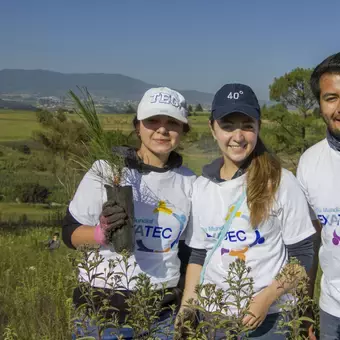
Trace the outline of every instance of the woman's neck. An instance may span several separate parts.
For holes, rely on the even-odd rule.
[[[220,175],[221,179],[228,180],[232,179],[232,178],[239,169],[240,168],[242,164],[236,164],[230,160],[230,159],[225,156],[224,157],[224,163],[221,168],[220,171]]]
[[[137,151],[137,155],[141,158],[144,164],[147,164],[155,167],[162,168],[163,168],[168,161],[169,155],[170,154],[156,154],[152,152],[146,147],[142,144],[140,149]]]

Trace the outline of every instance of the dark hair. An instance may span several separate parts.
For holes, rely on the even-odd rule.
[[[183,126],[183,133],[185,134],[189,132],[190,131],[190,127],[189,124],[184,123]],[[139,121],[137,118],[137,116],[135,116],[133,120],[133,125],[136,131],[137,125]]]
[[[52,235],[55,236],[59,237],[59,233],[57,232]]]
[[[314,95],[318,102],[320,102],[320,95],[321,91],[320,86],[320,78],[321,78],[323,74],[327,73],[334,74],[340,74],[340,52],[330,56],[323,61],[318,65],[317,65],[312,74],[310,79],[310,83],[311,89]]]

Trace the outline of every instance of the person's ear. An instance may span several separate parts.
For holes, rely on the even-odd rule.
[[[138,137],[140,137],[140,121],[137,121],[135,125],[135,131]]]
[[[214,122],[212,122],[209,120],[208,124],[213,137],[216,142],[217,140],[216,135],[214,129]]]

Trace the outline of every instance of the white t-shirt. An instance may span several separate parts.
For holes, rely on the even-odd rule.
[[[324,139],[307,150],[300,158],[297,175],[309,203],[314,212],[312,212],[311,217],[316,220],[318,218],[322,225],[322,244],[319,253],[320,264],[323,272],[321,283],[320,308],[328,313],[340,318],[340,183],[339,179],[340,171],[340,153],[330,147],[326,139]]]
[[[180,275],[180,261],[178,257],[178,243],[187,225],[190,216],[192,185],[196,177],[192,171],[184,167],[180,167],[164,172],[157,172],[141,173],[134,169],[123,168],[122,185],[129,185],[133,187],[134,210],[134,222],[136,243],[134,255],[129,258],[130,269],[128,271],[128,278],[143,272],[149,275],[153,284],[157,284],[158,289],[163,284],[170,288],[177,285]],[[83,178],[69,207],[70,214],[81,224],[93,226],[97,225],[102,208],[103,203],[107,201],[106,191],[102,177],[112,176],[112,172],[105,161],[97,161]],[[96,273],[102,273],[109,268],[109,260],[122,258],[112,247],[100,247],[100,255],[104,257],[104,261],[100,264]],[[97,287],[105,287],[104,281],[96,278],[92,284]],[[127,286],[127,282],[123,282],[124,289],[134,289],[135,280]],[[89,280],[82,268],[79,276],[84,280]],[[121,273],[122,269],[117,267],[114,271]],[[136,261],[137,266],[133,267]]]
[[[216,249],[207,265],[203,284],[212,283],[225,290],[229,287],[225,280],[230,265],[237,257],[246,262],[246,266],[252,269],[250,273],[254,280],[254,293],[256,294],[269,285],[286,264],[288,259],[288,255],[285,245],[294,244],[314,234],[315,230],[309,217],[308,205],[303,193],[296,179],[290,171],[283,169],[281,181],[273,208],[268,219],[255,229],[250,224],[249,219],[250,213],[245,199],[238,211],[220,247]],[[194,248],[208,250],[207,259],[210,251],[214,246],[219,232],[222,228],[230,211],[245,189],[246,173],[238,178],[220,183],[216,183],[204,177],[200,177],[194,182],[192,200],[192,226],[187,228],[186,244]],[[279,312],[278,302],[271,306],[269,313]],[[289,297],[281,297],[281,303]],[[236,309],[231,309],[231,313],[236,313]]]

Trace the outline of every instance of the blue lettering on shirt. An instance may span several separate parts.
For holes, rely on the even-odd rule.
[[[340,214],[317,214],[318,218],[321,224],[325,226],[329,225],[330,226],[339,226],[340,224]]]
[[[239,230],[238,232],[237,230],[236,237],[241,241],[245,241],[246,239],[245,232],[243,230]],[[243,237],[241,238],[240,234],[243,234]]]
[[[247,239],[245,231],[241,230],[240,230],[236,232],[234,231],[230,231],[226,233],[225,241],[229,239],[230,242],[236,242],[240,241],[242,242],[246,240]]]
[[[162,237],[166,239],[170,238],[171,237],[172,229],[170,228],[165,228],[162,232]],[[166,236],[165,232],[169,232]]]
[[[146,237],[150,236],[149,235],[150,227],[152,230],[153,226],[145,226],[145,227],[147,230]]]
[[[159,238],[161,237],[161,233],[162,229],[161,227],[154,227],[153,233],[152,236],[154,238]]]
[[[172,229],[170,228],[164,228],[159,226],[155,226],[147,225],[146,226],[140,225],[135,225],[135,234],[140,236],[142,237],[161,238],[167,239],[171,238],[172,233]]]

